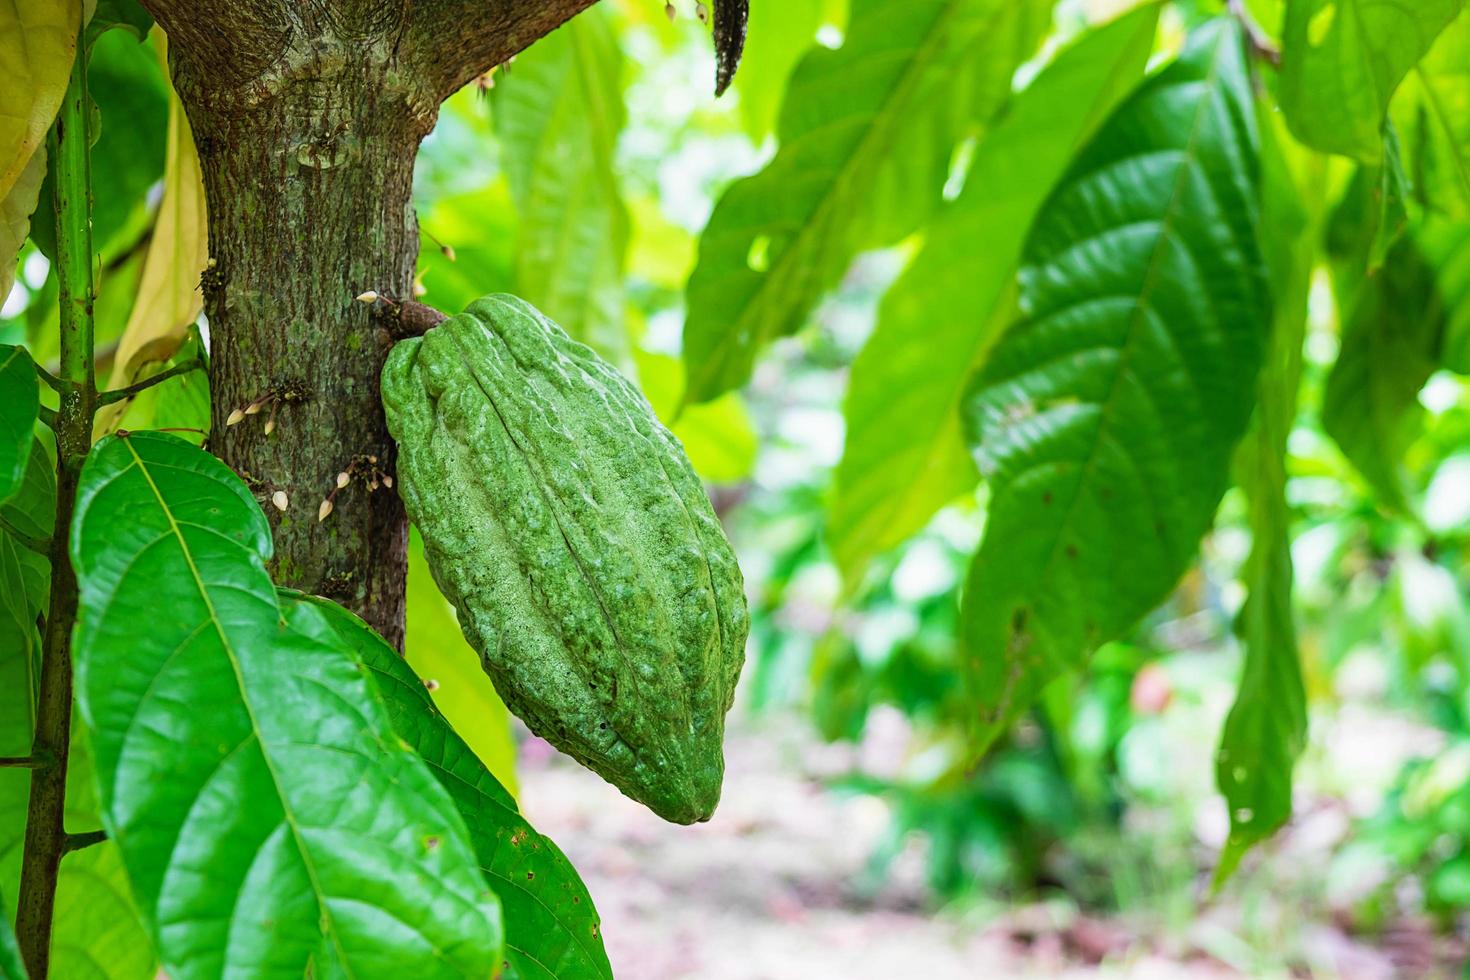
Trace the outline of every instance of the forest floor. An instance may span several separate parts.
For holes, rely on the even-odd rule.
[[[1270,945],[1235,936],[1242,915],[1226,901],[1196,903],[1189,895],[1182,923],[1170,930],[1144,912],[1103,917],[1082,913],[1066,902],[993,907],[988,915],[934,909],[922,885],[922,854],[905,852],[882,887],[870,895],[855,884],[889,823],[886,806],[875,798],[834,793],[822,781],[852,762],[843,749],[820,745],[799,722],[740,720],[736,711],[727,741],[727,773],[722,805],[710,823],[688,828],[667,824],[534,738],[523,744],[520,758],[521,798],[530,820],[563,847],[586,881],[601,913],[608,952],[618,980],[1008,980],[1102,978],[1205,980],[1240,976],[1395,980],[1450,976],[1441,940],[1410,924],[1372,944],[1356,939],[1330,920],[1294,922],[1289,965],[1272,965]]]

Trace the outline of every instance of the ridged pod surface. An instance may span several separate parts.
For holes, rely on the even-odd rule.
[[[741,572],[709,500],[677,440],[658,421],[641,393],[591,349],[570,339],[557,325],[516,296],[491,295],[391,352],[381,380],[389,428],[398,444],[398,489],[425,542],[429,566],[503,700],[533,731],[663,817],[681,824],[707,820],[718,802],[723,774],[724,720],[743,661],[748,618]]]

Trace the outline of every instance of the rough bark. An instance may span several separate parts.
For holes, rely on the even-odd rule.
[[[401,504],[391,491],[358,478],[336,495],[331,515],[318,522],[318,508],[341,472],[392,471],[394,452],[381,412],[377,379],[392,338],[369,306],[353,299],[368,288],[395,297],[410,297],[418,243],[410,190],[417,146],[435,122],[439,102],[460,85],[517,52],[595,0],[231,0],[143,0],[171,37],[175,82],[194,129],[208,198],[211,266],[203,278],[211,338],[212,450],[251,484],[272,522],[276,549],[272,572],[277,583],[339,600],[400,648],[403,637],[406,525]],[[231,426],[232,413],[253,409]],[[285,493],[285,512],[272,504]]]

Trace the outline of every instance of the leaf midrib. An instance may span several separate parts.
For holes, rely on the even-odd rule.
[[[148,484],[179,543],[180,548],[230,665],[255,738],[281,804],[283,817],[291,829],[298,851],[317,897],[317,903],[342,967],[348,977],[356,977],[333,920],[326,892],[304,839],[299,822],[290,805],[277,767],[260,735],[261,726],[248,693],[238,656],[222,624],[193,557],[192,552],[172,511],[151,475],[148,466],[127,438],[121,438]]]
[[[1112,416],[1121,380],[1128,372],[1147,299],[1156,285],[1165,243],[1171,239],[1173,226],[1179,212],[1179,200],[1192,168],[1203,121],[1217,84],[1221,46],[1234,37],[1233,32],[1222,31],[1203,86],[1204,92],[1196,108],[1173,187],[1161,221],[1161,227],[1146,268],[1137,303],[1129,318],[1127,332],[1108,392],[1101,405],[1096,437],[1092,441],[1066,510],[1039,578],[1040,583],[1049,581],[1066,536],[1063,529],[1071,527],[1084,487],[1088,484],[1098,459],[1098,450],[1112,422]],[[1015,690],[1013,683],[1007,686],[999,706],[1003,714],[1008,711]],[[1044,655],[1057,667],[1056,653],[1046,644],[1042,644]]]

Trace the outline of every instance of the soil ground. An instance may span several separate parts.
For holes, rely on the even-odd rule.
[[[1425,935],[1407,935],[1408,956],[1357,941],[1329,923],[1308,925],[1305,939],[1316,967],[1243,972],[1207,952],[1212,934],[1228,946],[1231,910],[1216,908],[1198,915],[1180,939],[1160,941],[1157,926],[1056,911],[1056,904],[1017,906],[977,922],[974,916],[932,909],[922,885],[920,860],[901,861],[877,895],[863,895],[854,884],[889,820],[884,804],[872,798],[844,796],[825,789],[820,776],[843,767],[842,750],[817,744],[798,721],[750,723],[731,716],[724,798],[715,819],[697,827],[670,826],[534,738],[522,744],[521,801],[532,823],[559,843],[582,874],[601,912],[608,953],[618,980],[1012,980],[1128,977],[1140,980],[1202,980],[1246,976],[1395,980],[1446,975],[1416,955],[1434,941]]]

